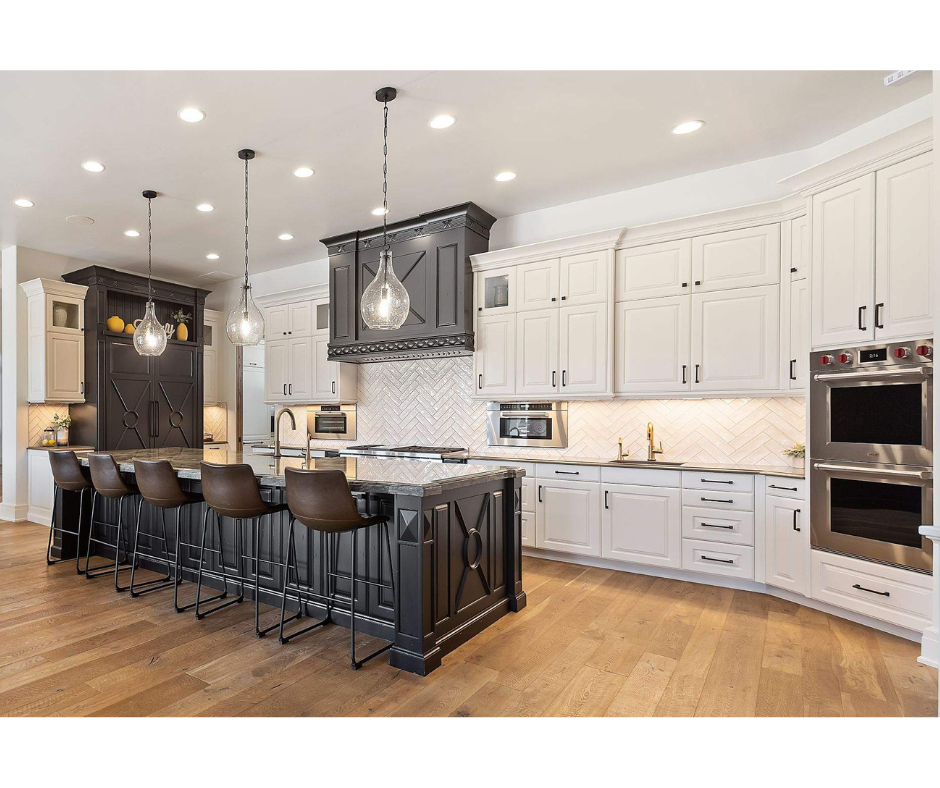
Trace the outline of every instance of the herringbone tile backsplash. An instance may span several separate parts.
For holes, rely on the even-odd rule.
[[[28,446],[40,446],[44,429],[48,427],[53,427],[53,417],[57,414],[64,416],[69,414],[69,406],[65,404],[29,404],[28,409]]]
[[[646,424],[652,420],[665,451],[662,459],[745,464],[790,465],[782,450],[805,440],[805,405],[803,397],[683,400],[621,400],[569,403],[569,445],[567,449],[509,449],[507,453],[535,458],[580,457],[610,457],[615,455],[617,438],[623,436],[625,449],[635,456],[644,456]],[[358,433],[356,443],[407,444],[465,447],[477,452],[499,452],[486,444],[485,403],[471,399],[473,377],[472,358],[365,364],[359,366]],[[285,436],[285,442],[303,444],[302,431]],[[344,444],[334,441],[318,441],[319,448],[337,448]]]

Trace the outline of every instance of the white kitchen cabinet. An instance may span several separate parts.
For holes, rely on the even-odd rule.
[[[583,306],[564,306],[559,311],[559,338],[560,394],[571,396],[601,394],[609,390],[608,377],[608,332],[607,308],[605,304],[590,304]]]
[[[307,336],[313,332],[314,318],[314,304],[310,301],[301,301],[267,307],[266,316],[265,336],[270,338],[295,336]]]
[[[691,297],[687,295],[620,302],[616,304],[614,345],[615,349],[614,389],[616,393],[651,393],[688,391],[690,387],[690,375]]]
[[[681,567],[681,490],[661,487],[622,485],[604,485],[602,492],[602,557],[650,565],[677,568]]]
[[[288,338],[288,369],[287,384],[288,400],[298,402],[310,402],[313,390],[313,367],[314,363],[313,346],[313,339],[310,337]]]
[[[313,394],[309,401],[317,404],[330,403],[351,403],[356,401],[358,393],[358,375],[357,364],[342,363],[331,360],[328,355],[329,336],[313,336]]]
[[[769,585],[789,590],[799,594],[805,594],[805,561],[809,522],[807,507],[803,501],[795,498],[786,498],[775,495],[767,495],[765,501],[765,582]]]
[[[805,215],[794,219],[790,223],[790,281],[806,279],[811,257],[811,240],[809,230],[809,218]]]
[[[767,285],[720,292],[698,293],[692,295],[692,391],[742,391],[777,389],[779,373],[779,285]]]
[[[46,361],[44,402],[62,402],[75,403],[84,401],[84,339],[81,335],[61,334],[51,331],[45,338]]]
[[[540,310],[559,305],[559,259],[555,258],[519,265],[516,270],[516,280],[517,296],[515,304],[516,311]]]
[[[521,515],[521,545],[525,547],[536,547],[536,516],[534,512],[523,511]]]
[[[610,253],[606,250],[562,257],[559,263],[559,301],[564,306],[600,303],[606,303],[609,290]]]
[[[476,291],[477,311],[480,316],[487,316],[503,313],[511,313],[515,311],[515,268],[511,267],[499,268],[476,273]]]
[[[876,172],[875,285],[875,303],[873,319],[876,340],[933,334],[931,258],[931,153],[926,153]]]
[[[515,336],[517,315],[503,313],[478,317],[475,335],[476,349],[474,355],[474,376],[475,394],[483,396],[504,396],[514,394],[516,379],[515,354],[516,350]]]
[[[692,239],[672,241],[619,250],[615,257],[615,301],[656,298],[688,294],[691,290],[691,273]]]
[[[599,556],[601,551],[600,484],[592,481],[544,481],[539,479],[537,487],[536,522],[536,547],[587,556]]]
[[[810,308],[808,283],[806,279],[799,279],[790,283],[789,351],[787,371],[789,389],[806,389],[806,378],[810,349],[809,333],[810,329]]]
[[[265,401],[270,402],[284,402],[288,401],[287,387],[289,375],[289,358],[288,354],[289,340],[285,339],[269,340],[264,343],[265,357]]]
[[[204,310],[203,329],[203,401],[205,405],[216,405],[219,400],[219,345],[223,331],[222,314],[215,310]]]
[[[28,502],[27,519],[31,522],[49,526],[52,516],[54,492],[54,481],[49,456],[50,452],[46,450],[34,449],[28,449],[27,454],[28,488]]]
[[[874,338],[873,291],[875,173],[869,173],[813,196],[812,223],[812,346],[817,347],[860,342]]]
[[[559,308],[551,308],[542,310],[521,312],[516,315],[516,353],[515,357],[516,377],[516,395],[520,397],[552,395],[558,392],[558,354]]]
[[[707,292],[737,288],[776,284],[780,282],[780,224],[760,226],[699,236],[692,239],[692,270],[693,292]]]

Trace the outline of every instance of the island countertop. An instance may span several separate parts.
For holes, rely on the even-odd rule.
[[[522,469],[507,467],[491,467],[423,461],[410,459],[385,459],[361,457],[312,459],[310,465],[311,470],[343,470],[352,492],[386,493],[396,495],[428,496],[478,483],[525,475]],[[203,461],[220,464],[247,464],[251,466],[262,487],[284,487],[286,468],[306,467],[304,459],[295,457],[278,458],[235,451],[170,448],[166,449],[145,449],[109,452],[124,472],[134,473],[133,460],[167,459],[181,478],[199,480],[200,476],[199,464]],[[79,457],[81,463],[87,465],[87,454]]]

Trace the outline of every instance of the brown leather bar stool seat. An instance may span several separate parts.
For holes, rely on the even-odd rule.
[[[288,556],[282,591],[281,622],[278,639],[283,643],[332,621],[332,609],[337,606],[335,581],[340,578],[350,581],[350,596],[348,610],[350,621],[350,644],[351,666],[355,670],[368,661],[391,648],[395,644],[389,643],[360,660],[356,659],[356,584],[365,584],[390,590],[394,606],[395,591],[394,572],[387,517],[383,515],[362,516],[359,512],[344,473],[338,470],[306,470],[287,468],[285,474],[288,507],[291,513],[288,537]],[[332,545],[327,551],[326,594],[314,592],[309,582],[305,588],[301,586],[297,570],[294,534],[297,521],[314,532],[326,534],[331,543],[335,541],[337,550],[340,535],[350,533],[350,558],[351,574],[347,576],[337,573],[335,564],[339,562]],[[390,583],[387,584],[357,577],[357,537],[360,530],[375,526],[382,526],[390,570]],[[284,634],[286,602],[289,591],[293,593],[302,612],[312,598],[325,601],[326,615],[324,619],[288,635]],[[294,584],[290,582],[291,568],[295,577]]]
[[[129,588],[132,597],[173,586],[174,609],[179,613],[195,606],[195,602],[180,607],[178,594],[181,577],[183,547],[197,547],[182,540],[181,515],[183,507],[202,504],[204,500],[202,495],[184,491],[170,462],[166,460],[134,460],[136,480],[141,496],[137,512],[137,523],[135,535]],[[162,536],[147,534],[152,547],[154,541],[160,541],[163,555],[157,555],[155,551],[142,551],[140,543],[141,531],[141,509],[145,500],[159,511]],[[166,565],[166,576],[135,585],[135,574],[140,556]],[[166,528],[166,509],[176,509],[176,543],[171,545]]]
[[[74,451],[49,451],[49,457],[54,483],[53,501],[49,540],[46,555],[46,562],[50,565],[62,562],[67,559],[54,559],[51,554],[54,534],[58,532],[76,537],[76,573],[82,574],[80,562],[81,552],[79,544],[83,518],[84,493],[93,489],[87,472],[81,465]],[[56,524],[56,500],[62,491],[79,493],[79,512],[77,529],[73,531]]]
[[[110,454],[100,453],[90,453],[88,459],[94,491],[92,502],[91,519],[86,547],[85,576],[89,579],[99,576],[113,569],[115,589],[120,592],[127,591],[129,586],[121,586],[119,582],[119,572],[130,569],[128,562],[130,555],[124,523],[124,503],[127,498],[139,495],[137,488],[124,480],[116,463]],[[99,497],[117,501],[118,509],[117,524],[94,520],[95,508]],[[99,544],[113,548],[115,552],[114,563],[100,566],[90,570],[89,565],[92,543]],[[109,530],[116,528],[116,534],[113,542],[106,538],[100,538],[95,535],[96,525],[104,526]],[[124,561],[121,560],[121,551],[123,547]]]
[[[203,522],[197,583],[196,612],[197,619],[242,601],[244,597],[244,583],[253,580],[245,573],[245,558],[252,561],[254,588],[254,623],[256,636],[261,637],[280,625],[274,624],[264,629],[260,629],[259,618],[261,564],[272,566],[284,566],[275,561],[261,558],[261,526],[263,518],[286,510],[286,504],[268,503],[262,498],[259,485],[252,467],[247,464],[234,465],[200,462],[202,492],[207,506]],[[214,577],[223,581],[223,597],[227,592],[227,581],[232,580],[238,583],[239,595],[236,599],[220,604],[209,610],[200,611],[202,580],[204,576]],[[234,519],[234,532],[233,541],[235,565],[231,575],[225,564],[222,518]],[[208,518],[210,510],[216,515],[218,549],[206,548]],[[246,555],[244,547],[245,537],[244,530],[246,523],[251,523],[253,542],[251,555]],[[217,554],[221,572],[206,568],[205,552]]]

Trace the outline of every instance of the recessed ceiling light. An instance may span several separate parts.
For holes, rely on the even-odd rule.
[[[444,114],[436,116],[429,121],[429,126],[434,129],[444,129],[453,125],[456,119],[452,116]]]
[[[14,204],[19,207],[26,208],[33,207],[34,203],[30,200],[23,198],[14,200]]]
[[[206,255],[206,258],[210,260],[215,260],[219,259],[219,255],[216,253],[210,253]]]
[[[279,240],[286,241],[292,240],[294,236],[288,233],[283,233],[278,236]]]
[[[690,133],[699,130],[704,124],[704,122],[699,120],[693,120],[691,121],[687,121],[679,124],[672,129],[672,133],[679,135]]]
[[[94,224],[95,220],[91,217],[80,215],[71,215],[66,217],[66,221],[71,224],[81,226],[89,226]]]
[[[105,165],[95,161],[86,161],[81,164],[82,168],[89,172],[98,173],[103,171],[106,169]]]
[[[371,214],[375,216],[382,216],[388,212],[387,208],[379,207],[372,210]]]
[[[504,182],[512,180],[516,177],[516,173],[509,171],[505,171],[496,175],[494,179],[500,182]]]
[[[207,203],[196,205],[196,209],[201,212],[210,212],[214,210],[214,206]]]
[[[299,178],[304,178],[311,177],[314,173],[314,169],[307,167],[300,167],[292,171],[294,175]]]
[[[124,232],[124,235],[128,237],[138,237],[140,236],[140,232],[135,230],[128,230]]]
[[[185,108],[179,111],[178,116],[181,120],[191,123],[196,123],[201,121],[206,117],[206,113],[197,108],[189,107],[190,108]]]

